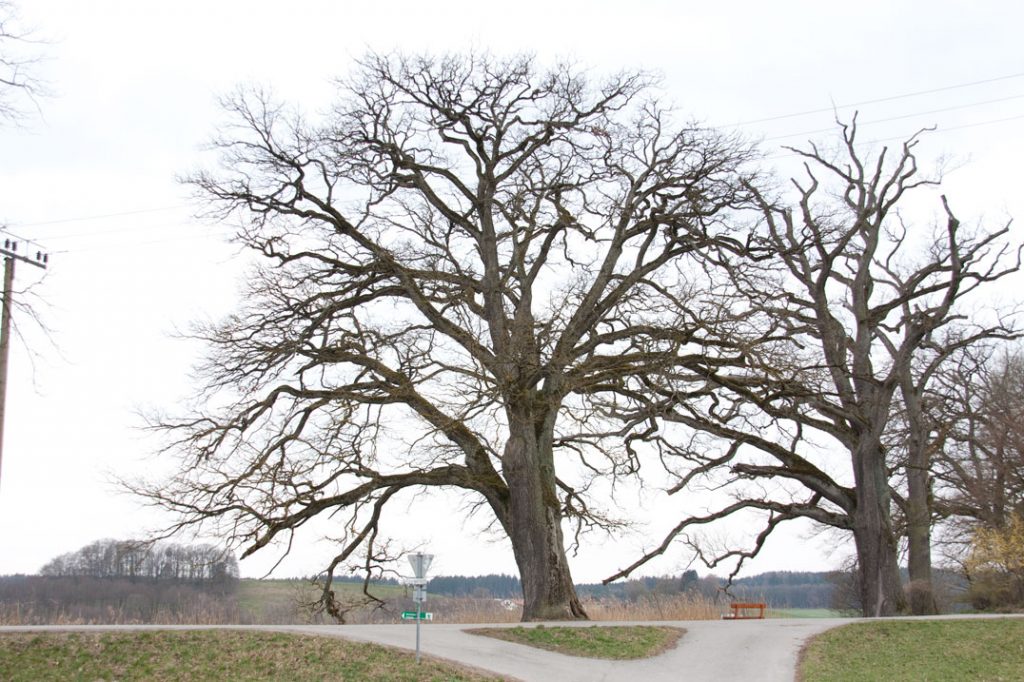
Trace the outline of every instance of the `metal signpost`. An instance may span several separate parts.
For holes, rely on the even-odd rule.
[[[417,605],[417,612],[403,612],[402,619],[415,616],[416,626],[416,663],[420,663],[420,620],[431,619],[433,614],[422,612],[422,605],[426,598],[426,575],[434,555],[418,552],[407,556],[414,573],[414,578],[408,582],[414,586],[414,594],[413,598]]]

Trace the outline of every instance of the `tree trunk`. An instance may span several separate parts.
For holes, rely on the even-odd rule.
[[[883,450],[879,445],[866,443],[859,447],[854,457],[857,500],[857,506],[853,515],[853,528],[858,560],[862,614],[867,617],[878,617],[898,615],[906,611],[906,600],[902,589],[899,572],[897,540],[892,527],[889,490]]]
[[[911,447],[911,457],[907,467],[908,488],[907,511],[908,563],[909,579],[908,587],[910,607],[912,615],[932,615],[938,612],[932,581],[930,531],[931,517],[929,500],[930,494],[929,476],[926,462],[921,462]]]
[[[887,533],[882,531],[873,523],[863,523],[859,517],[855,523],[854,534],[858,558],[860,596],[862,613],[866,617],[881,617],[899,615],[906,611],[906,601],[901,587],[895,538],[891,532]]]
[[[908,568],[909,578],[908,591],[911,613],[915,615],[932,615],[938,612],[934,594],[931,566],[931,496],[930,477],[931,461],[929,441],[930,426],[922,405],[923,389],[914,383],[910,363],[906,361],[900,369],[900,382],[907,422],[907,454],[906,471],[908,486],[906,509],[906,533],[908,541]]]
[[[502,458],[503,472],[510,494],[506,526],[520,574],[524,598],[523,621],[587,619],[586,614],[575,591],[564,548],[560,507],[556,491],[551,449],[539,443],[532,427],[521,423],[511,425],[511,435]]]

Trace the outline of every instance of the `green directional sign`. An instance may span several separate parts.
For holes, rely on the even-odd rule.
[[[421,612],[417,614],[417,612],[411,611],[402,612],[401,617],[404,620],[416,620],[419,615],[419,620],[428,620],[428,621],[433,619],[433,612]]]

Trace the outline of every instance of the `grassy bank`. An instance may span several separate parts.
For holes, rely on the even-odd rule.
[[[798,677],[803,682],[832,682],[873,680],[906,681],[928,680],[929,682],[975,680],[1024,680],[1024,619],[987,619],[983,620],[894,621],[857,623],[831,630],[815,637],[804,649]]]
[[[428,660],[416,665],[414,655],[385,647],[330,638],[248,631],[206,630],[85,633],[17,633],[0,635],[0,679],[9,682],[31,682],[51,680],[132,680],[161,682],[167,680],[333,680],[434,682],[501,680],[449,664]]]

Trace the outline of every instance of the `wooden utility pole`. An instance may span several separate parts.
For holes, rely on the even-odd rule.
[[[2,315],[0,315],[0,472],[2,472],[3,441],[6,405],[8,359],[10,344],[11,322],[13,307],[13,286],[15,270],[15,261],[21,260],[45,269],[48,263],[48,254],[36,249],[33,259],[30,254],[18,253],[19,241],[5,236],[0,244],[0,253],[5,257],[4,278],[4,285],[2,299]]]
[[[0,472],[2,472],[3,436],[4,429],[7,381],[7,374],[10,339],[11,319],[13,292],[13,284],[15,269],[15,259],[11,257],[5,257],[2,318],[0,318]]]

